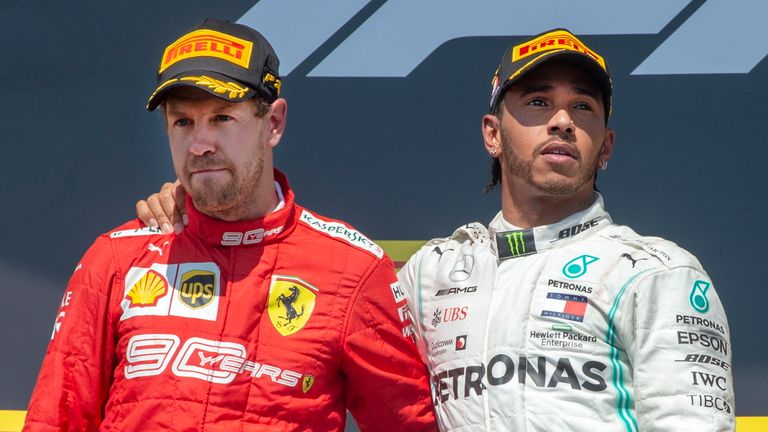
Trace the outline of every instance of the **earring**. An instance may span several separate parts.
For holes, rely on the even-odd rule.
[[[497,147],[496,149],[495,147],[491,149],[491,155],[494,156],[495,156],[497,152]]]
[[[605,160],[600,163],[600,169],[604,171],[607,170],[608,164],[608,160]]]

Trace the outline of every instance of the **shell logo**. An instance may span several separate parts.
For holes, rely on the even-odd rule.
[[[140,278],[131,288],[127,293],[125,299],[130,301],[130,307],[143,307],[156,306],[158,300],[167,294],[168,290],[168,283],[164,276],[153,270],[150,270]]]

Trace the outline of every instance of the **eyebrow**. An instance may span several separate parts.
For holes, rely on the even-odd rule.
[[[599,99],[599,91],[593,88],[588,87],[574,86],[570,88],[572,89],[571,90],[578,94],[583,95],[589,96],[595,99]]]
[[[180,110],[173,105],[169,104],[166,104],[165,110],[167,115],[170,116],[179,116],[184,114],[182,110]]]
[[[215,114],[228,113],[232,107],[225,102],[226,101],[222,101],[210,110]],[[181,116],[186,114],[184,109],[179,109],[177,105],[168,104],[167,110],[169,115]],[[195,103],[197,99],[191,98],[178,98],[183,102]]]
[[[524,88],[522,92],[521,91],[521,96],[524,97],[534,93],[544,93],[552,91],[555,87],[546,83],[541,85],[533,85],[529,87]],[[576,85],[570,87],[570,90],[577,94],[582,95],[589,96],[598,100],[599,94],[597,90],[589,87],[585,87]]]
[[[540,93],[544,92],[545,93],[553,90],[555,88],[551,85],[546,84],[542,85],[531,86],[527,87],[522,90],[521,95],[524,97],[534,93]]]

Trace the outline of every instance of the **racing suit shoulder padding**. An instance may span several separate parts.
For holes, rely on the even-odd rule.
[[[643,236],[638,234],[628,227],[620,225],[612,225],[599,233],[600,236],[613,242],[617,242],[630,250],[640,250],[653,257],[666,268],[669,269],[680,267],[690,267],[702,272],[705,272],[697,258],[685,249],[673,242],[659,237],[647,236]]]

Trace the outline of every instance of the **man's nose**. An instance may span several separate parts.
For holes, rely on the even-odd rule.
[[[559,109],[552,117],[548,125],[549,133],[552,134],[562,134],[569,135],[575,133],[575,125],[572,118],[568,112],[568,111],[564,109]]]
[[[207,153],[214,153],[216,150],[215,142],[216,144],[215,135],[213,129],[210,125],[204,124],[200,124],[203,122],[198,122],[195,126],[193,141],[189,149],[191,153],[197,156],[201,156]]]

